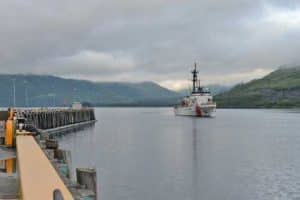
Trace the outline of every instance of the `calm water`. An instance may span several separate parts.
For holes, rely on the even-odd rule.
[[[98,122],[94,127],[61,138],[61,146],[72,151],[73,165],[79,167],[97,167],[100,199],[105,200],[208,200],[273,199],[300,199],[300,112],[285,110],[218,110],[215,118],[208,118],[204,119],[185,117],[175,117],[171,108],[100,108],[96,110]]]

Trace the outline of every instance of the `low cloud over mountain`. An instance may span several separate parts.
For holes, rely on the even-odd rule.
[[[0,73],[24,73],[47,74],[101,81],[113,80],[118,81],[138,81],[151,80],[171,88],[178,87],[185,84],[185,80],[189,78],[189,71],[194,61],[199,61],[201,68],[201,76],[205,84],[217,83],[222,84],[230,84],[264,76],[277,66],[289,63],[300,63],[298,53],[300,49],[300,6],[300,2],[291,0],[253,0],[206,0],[202,1],[190,0],[185,1],[173,0],[136,1],[132,0],[122,0],[100,1],[89,0],[83,1],[76,0],[72,1],[61,0],[41,1],[30,0],[26,1],[4,0],[0,2],[0,21],[1,25],[0,44]]]

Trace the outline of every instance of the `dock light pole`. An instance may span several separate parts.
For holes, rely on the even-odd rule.
[[[56,94],[54,92],[53,97],[53,107],[55,107],[56,98]]]
[[[49,104],[50,102],[49,106],[51,106],[51,100],[52,102],[52,107],[54,108],[55,107],[56,97],[55,89],[55,85],[53,84],[55,84],[54,82],[51,86],[52,93],[51,93],[50,97],[52,97],[52,99],[50,99],[50,100]]]
[[[13,83],[13,107],[16,107],[16,88],[15,83],[16,79],[14,78],[12,79]]]
[[[27,82],[25,79],[24,84],[24,88],[25,86],[24,90],[26,91],[24,91],[25,95],[25,107],[28,107],[28,95],[27,86]]]

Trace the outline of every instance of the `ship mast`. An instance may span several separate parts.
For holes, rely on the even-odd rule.
[[[197,64],[195,63],[194,69],[191,73],[193,74],[193,80],[192,78],[193,84],[193,88],[192,93],[196,93],[196,87],[198,79],[197,75],[199,72],[197,70]]]

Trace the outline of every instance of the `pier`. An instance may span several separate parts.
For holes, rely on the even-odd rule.
[[[59,127],[61,127],[72,124],[77,124],[83,122],[94,121],[95,119],[94,110],[92,109],[35,109],[31,110],[17,110],[16,114],[19,119],[23,118],[27,120],[27,124],[30,124],[34,126],[39,129],[51,129]]]
[[[76,109],[64,108],[59,109],[10,109],[7,111],[0,111],[0,140],[1,146],[0,153],[1,163],[4,162],[2,172],[7,174],[7,178],[0,177],[0,199],[11,199],[38,200],[43,199],[56,200],[66,200],[97,199],[97,193],[96,172],[94,169],[82,168],[76,168],[76,174],[77,182],[72,177],[71,166],[71,156],[70,152],[59,148],[59,143],[55,136],[86,127],[96,122],[94,110],[89,108]],[[17,169],[18,175],[12,176]]]

